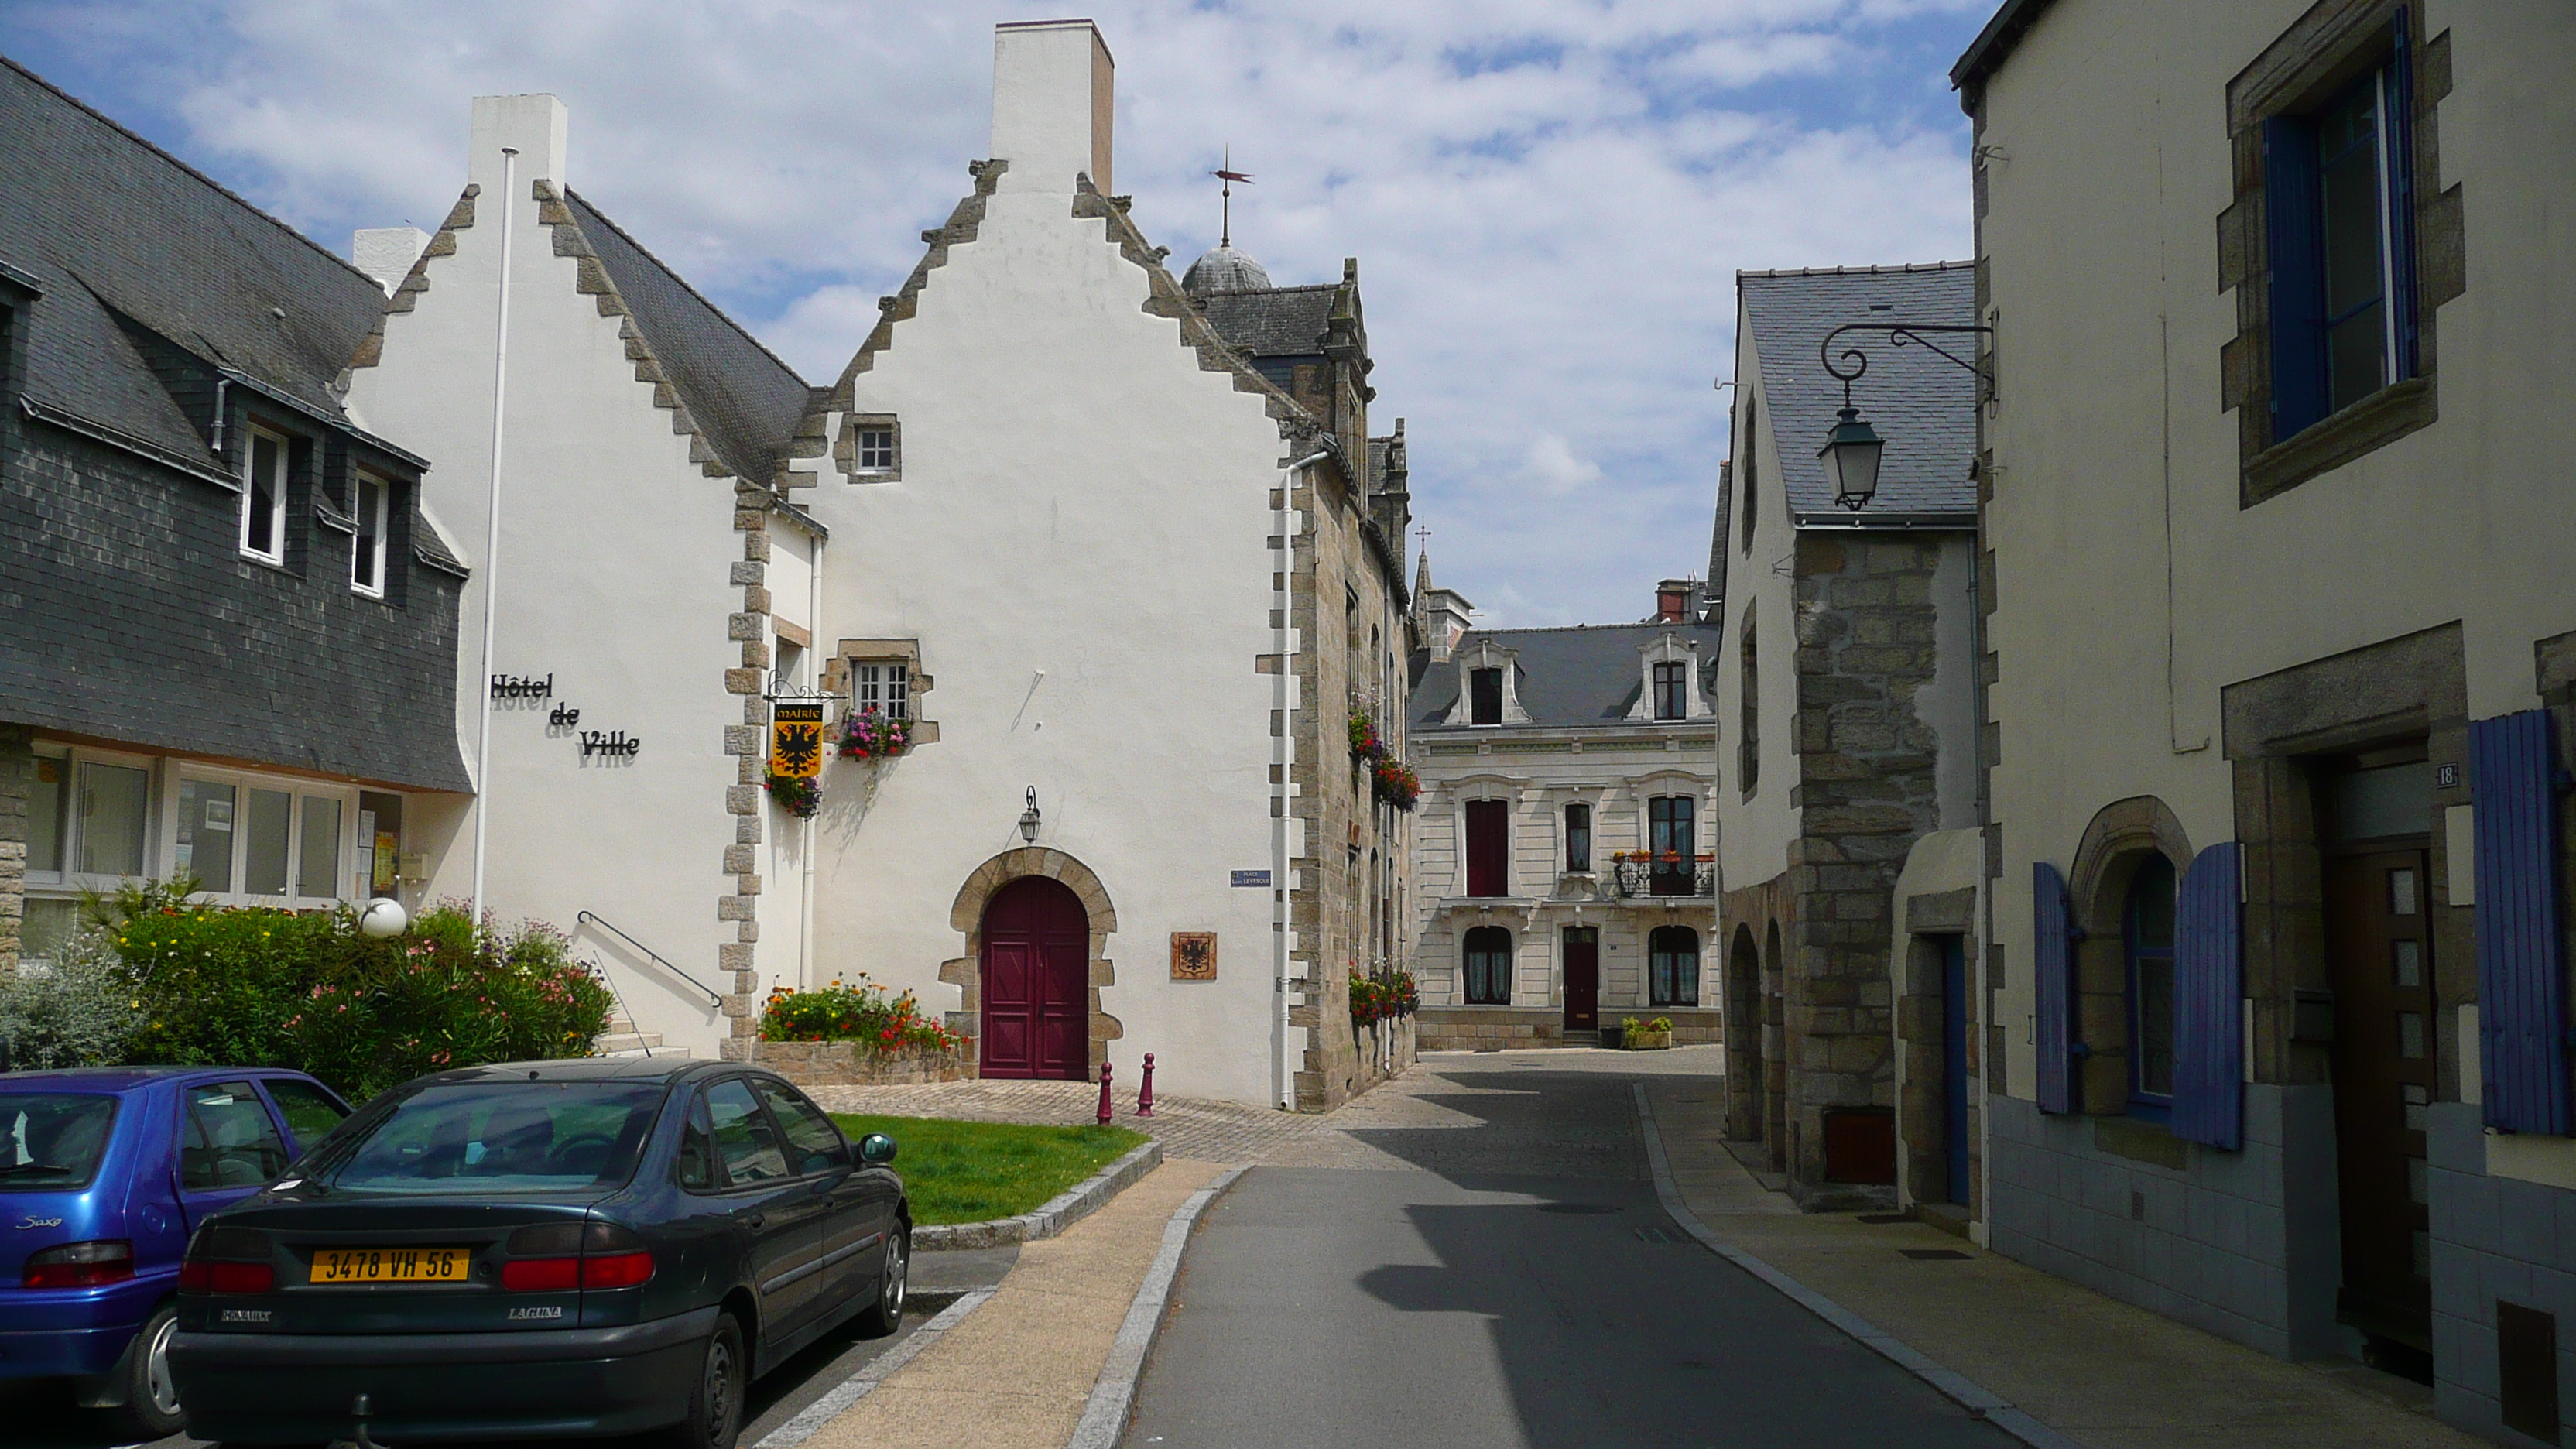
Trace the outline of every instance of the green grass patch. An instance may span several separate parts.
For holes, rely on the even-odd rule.
[[[980,1221],[1030,1212],[1147,1140],[1142,1134],[1119,1127],[1018,1125],[914,1117],[835,1114],[834,1119],[854,1142],[877,1131],[895,1138],[899,1152],[893,1168],[903,1177],[916,1225]]]

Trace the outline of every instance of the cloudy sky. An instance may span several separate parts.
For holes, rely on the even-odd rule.
[[[1995,0],[1087,0],[1117,59],[1116,181],[1146,233],[1184,262],[1217,240],[1213,168],[1224,145],[1258,183],[1237,190],[1235,238],[1283,283],[1328,280],[1359,256],[1376,374],[1375,429],[1408,418],[1415,497],[1440,582],[1466,592],[1488,626],[1622,621],[1650,611],[1652,581],[1704,570],[1727,398],[1711,382],[1731,370],[1735,269],[1934,260],[1968,255],[1967,129],[1944,76]],[[572,108],[571,182],[814,380],[834,377],[968,182],[987,141],[992,23],[1068,12],[958,0],[934,6],[867,0],[439,0],[0,0],[0,49],[338,250],[354,227],[437,222],[461,187],[470,96],[552,90]]]

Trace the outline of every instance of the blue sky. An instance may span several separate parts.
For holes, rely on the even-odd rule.
[[[1224,145],[1258,181],[1235,194],[1235,240],[1283,283],[1327,280],[1360,257],[1382,432],[1407,417],[1417,513],[1431,528],[1435,574],[1473,599],[1486,626],[1622,621],[1649,613],[1653,581],[1704,569],[1727,401],[1711,380],[1731,371],[1735,269],[1921,261],[1969,255],[1968,132],[1945,77],[1994,0],[1322,0],[1288,4],[1099,0],[1089,6],[1117,58],[1116,189],[1137,196],[1133,216],[1180,264],[1217,240],[1213,168]],[[474,94],[552,90],[572,108],[571,182],[815,381],[835,377],[967,182],[987,143],[991,24],[1059,13],[979,4],[458,0],[272,0],[268,3],[4,0],[0,50],[340,251],[354,227],[437,222],[462,186],[467,103]]]

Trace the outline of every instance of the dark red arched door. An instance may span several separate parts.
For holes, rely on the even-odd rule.
[[[1086,1079],[1088,1072],[1088,915],[1081,901],[1068,887],[1052,879],[1029,876],[1005,885],[986,906],[981,935],[981,1074],[988,1078]]]

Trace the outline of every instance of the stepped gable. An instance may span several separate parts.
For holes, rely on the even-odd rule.
[[[209,453],[211,402],[183,402],[171,385],[191,375],[229,369],[290,403],[347,426],[335,383],[346,360],[377,321],[385,300],[377,283],[297,231],[17,64],[0,60],[0,230],[0,261],[26,276],[43,292],[27,323],[25,400],[199,475],[223,475]]]

